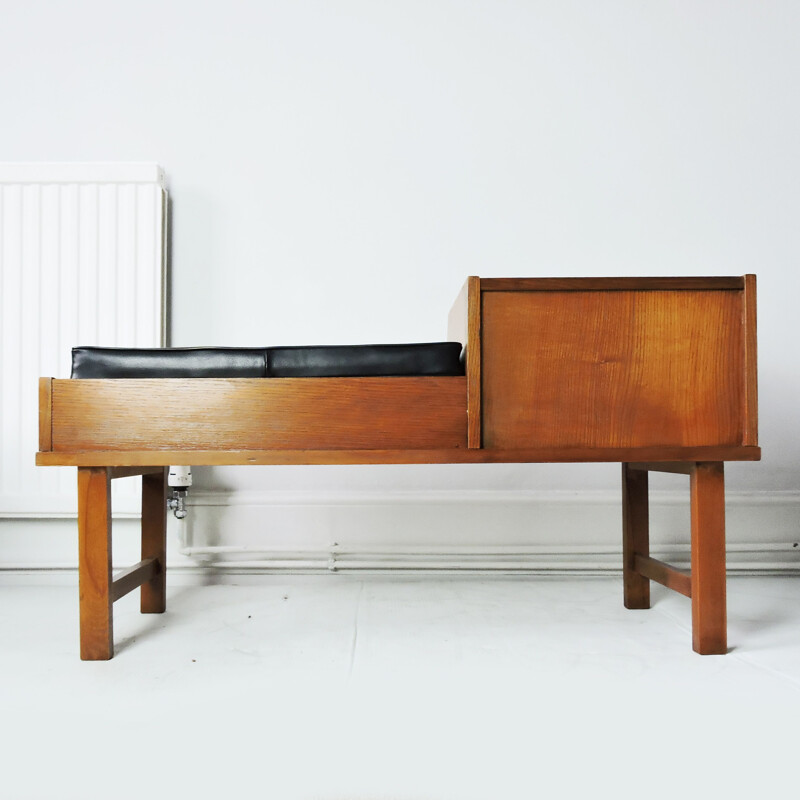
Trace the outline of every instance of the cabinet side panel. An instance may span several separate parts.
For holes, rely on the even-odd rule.
[[[455,341],[459,341],[464,345],[465,371],[467,378],[468,431],[468,447],[473,448],[481,448],[481,380],[480,376],[481,362],[481,279],[475,276],[469,276],[465,282],[458,297],[449,314],[448,329],[448,339]]]
[[[745,277],[743,297],[744,355],[744,378],[745,382],[744,413],[744,428],[743,445],[758,445],[758,402],[757,383],[756,276],[748,273]]]
[[[53,379],[49,377],[39,377],[39,451],[45,452],[52,450],[52,420],[51,416],[52,396],[52,383]]]

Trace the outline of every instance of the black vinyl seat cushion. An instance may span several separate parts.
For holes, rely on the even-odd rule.
[[[144,378],[159,377],[163,378],[266,377],[266,356],[264,348],[155,348],[149,349],[129,348],[77,347],[72,349],[72,378]]]
[[[72,379],[115,378],[152,378],[275,377],[455,376],[465,374],[461,358],[462,344],[455,342],[336,346],[307,346],[264,348],[225,348],[221,347],[140,349],[133,348],[77,347],[72,350]]]
[[[460,375],[464,373],[460,360],[461,343],[443,342],[445,343],[326,346],[277,347],[267,349],[267,365],[268,377],[350,377],[373,376],[431,376]]]

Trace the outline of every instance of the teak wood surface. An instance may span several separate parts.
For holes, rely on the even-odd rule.
[[[78,470],[78,529],[79,551],[80,641],[80,655],[82,660],[107,660],[113,656],[111,517],[110,483],[106,468],[86,468]]]
[[[756,307],[756,275],[749,274],[744,277],[744,288],[742,297],[743,307],[745,392],[744,405],[745,413],[743,445],[758,445],[758,409],[757,386],[757,330]]]
[[[727,651],[726,596],[725,529],[724,465],[720,462],[699,464],[690,476],[691,494],[691,585],[693,646],[696,651],[703,654],[723,654]]]
[[[649,557],[649,479],[646,471],[633,471],[630,464],[622,463],[622,511],[623,533],[623,602],[627,609],[650,609],[650,582],[636,567],[637,556]]]
[[[152,561],[155,566],[153,571],[141,585],[140,607],[141,613],[164,613],[166,606],[166,546],[167,500],[168,489],[166,468],[162,468],[156,472],[142,475],[141,528],[141,557],[143,563]]]
[[[718,655],[727,653],[725,534],[724,484],[724,464],[720,462],[699,462],[681,465],[690,481],[691,535],[691,570],[686,572],[649,556],[648,471],[676,471],[671,464],[659,463],[623,464],[623,561],[624,605],[632,609],[647,609],[650,604],[649,581],[653,580],[690,598],[692,610],[692,644],[695,651],[704,655]]]
[[[626,607],[649,608],[651,579],[692,598],[693,648],[704,655],[727,651],[725,580],[724,460],[759,460],[757,421],[755,276],[738,278],[484,279],[469,277],[449,316],[449,336],[465,345],[465,377],[245,379],[39,380],[39,464],[78,466],[81,658],[101,659],[113,656],[112,601],[141,584],[141,611],[159,614],[165,607],[166,465],[619,462],[623,464],[623,581]],[[648,471],[687,473],[691,490],[691,571],[681,571],[649,556]],[[111,580],[110,480],[131,475],[142,475],[142,562]]]
[[[188,462],[197,466],[250,465],[347,465],[412,464],[524,463],[618,463],[642,459],[681,462],[695,462],[711,460],[740,461],[758,461],[762,455],[760,447],[628,448],[525,448],[512,450],[453,448],[438,450],[419,449],[397,450],[366,449],[360,450],[196,450],[186,447],[179,449],[160,449],[156,446],[148,450],[100,450],[36,453],[36,464],[40,466],[115,466],[119,465],[166,466]]]
[[[480,318],[481,300],[481,279],[472,275],[465,282],[450,312],[448,323],[448,338],[453,341],[458,341],[463,345],[465,356],[465,370],[467,381],[467,416],[468,424],[467,439],[469,448],[481,448],[481,347],[480,340],[481,322]]]
[[[502,449],[521,445],[547,447],[625,447],[742,445],[745,420],[745,394],[741,292],[704,290],[648,291],[496,291],[482,293],[482,344],[483,446]]]
[[[52,385],[52,449],[56,452],[107,450],[132,451],[154,449],[219,450],[223,451],[289,449],[433,449],[466,447],[466,382],[464,377],[406,378],[165,379],[109,380],[53,380]]]

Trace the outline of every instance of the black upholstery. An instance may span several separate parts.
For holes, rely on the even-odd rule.
[[[266,377],[266,356],[264,348],[160,348],[156,349],[85,347],[77,347],[72,349],[72,378],[136,378],[159,377],[163,378],[236,377]]]
[[[442,343],[335,346],[310,346],[269,348],[267,352],[268,377],[333,377],[459,375],[465,372],[459,360],[461,349],[460,343],[445,342]]]
[[[443,343],[337,346],[309,346],[266,348],[166,348],[155,349],[78,347],[72,350],[72,379],[111,378],[287,377],[429,376],[464,375],[460,343]]]

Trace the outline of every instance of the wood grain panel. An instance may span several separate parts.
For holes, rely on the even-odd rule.
[[[52,432],[51,407],[52,383],[53,379],[49,377],[39,377],[39,449],[42,451],[48,451],[52,449]]]
[[[749,274],[745,276],[745,283],[743,297],[744,353],[744,363],[745,385],[744,431],[743,444],[748,445],[758,445],[758,404],[757,381],[757,331],[756,308],[756,275]]]
[[[718,463],[699,463],[690,478],[691,492],[691,582],[693,649],[702,655],[725,654],[727,650],[725,524],[724,464]]]
[[[741,293],[730,291],[616,291],[484,292],[482,296],[483,376],[483,443],[487,448],[548,447],[627,447],[736,445],[742,442],[744,388]]]
[[[40,466],[67,466],[168,465],[190,461],[192,465],[294,465],[476,463],[597,463],[630,462],[638,459],[683,462],[694,462],[708,460],[733,461],[758,461],[761,457],[761,448],[736,446],[708,447],[588,448],[471,449],[465,448],[433,449],[289,450],[285,449],[265,450],[246,449],[238,450],[212,450],[192,449],[187,441],[185,449],[104,450],[37,453],[36,464]]]
[[[456,377],[374,378],[219,379],[67,380],[53,380],[53,449],[57,451],[108,450],[212,450],[442,448],[466,448],[466,378]]]
[[[480,448],[482,443],[481,430],[481,316],[481,279],[471,275],[465,282],[449,316],[448,337],[461,342],[466,350],[467,405],[468,425],[468,448]]]
[[[467,388],[468,424],[468,448],[480,448],[482,444],[482,435],[481,431],[482,415],[481,405],[482,395],[481,370],[482,358],[481,323],[481,302],[480,279],[476,277],[469,279],[468,308],[468,338],[466,368]]]
[[[622,512],[623,534],[623,586],[625,607],[631,609],[650,609],[650,581],[636,569],[636,556],[649,556],[649,480],[647,472],[631,470],[629,464],[622,463]]]
[[[79,591],[80,613],[80,656],[82,660],[107,660],[113,656],[112,571],[110,480],[106,468],[78,468]]]
[[[153,559],[155,564],[154,572],[141,585],[140,609],[142,613],[163,613],[166,608],[166,544],[168,487],[167,482],[167,470],[162,467],[159,473],[142,475],[141,528],[141,552],[142,562]]]

